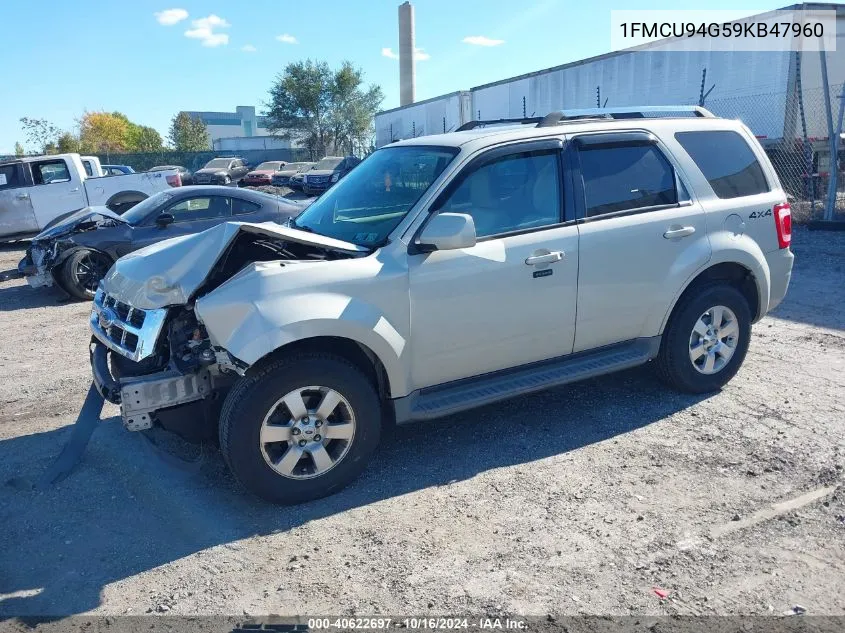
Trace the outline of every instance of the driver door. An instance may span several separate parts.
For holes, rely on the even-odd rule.
[[[469,163],[432,206],[432,212],[467,213],[474,218],[478,243],[470,248],[409,255],[411,321],[413,329],[412,378],[415,390],[572,353],[575,330],[579,238],[571,203],[566,202],[561,140],[553,139],[507,146],[489,151]]]
[[[163,240],[178,236],[200,232],[231,219],[231,198],[223,196],[198,194],[194,196],[180,199],[160,209],[145,220],[144,224],[134,228],[131,249],[133,251]],[[156,223],[156,219],[163,214],[172,214],[174,222],[162,227]]]

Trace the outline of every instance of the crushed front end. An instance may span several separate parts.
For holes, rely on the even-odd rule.
[[[90,321],[93,336],[90,347],[93,382],[98,392],[107,400],[120,406],[124,426],[131,431],[145,430],[157,425],[174,432],[188,440],[199,441],[211,439],[216,435],[219,410],[230,386],[242,371],[226,351],[213,348],[203,326],[198,322],[190,305],[153,309],[140,309],[105,291],[101,285],[94,298]]]

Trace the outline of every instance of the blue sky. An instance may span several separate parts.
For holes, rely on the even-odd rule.
[[[365,71],[367,81],[381,85],[385,94],[384,109],[398,106],[398,62],[383,52],[398,52],[397,0],[326,0],[316,3],[257,0],[235,3],[230,0],[75,1],[46,3],[3,2],[0,24],[0,48],[6,61],[0,75],[4,97],[0,102],[0,154],[11,152],[16,141],[27,144],[18,120],[24,116],[48,119],[62,129],[73,130],[77,118],[86,110],[122,111],[136,123],[155,127],[165,137],[171,117],[180,110],[232,110],[238,105],[262,105],[275,75],[289,62],[307,58],[327,60],[334,67],[347,58]],[[585,0],[415,0],[416,40],[424,58],[417,62],[417,100],[600,54],[610,51],[610,10],[633,8],[629,1]],[[769,10],[788,4],[751,0],[710,0],[707,9]],[[643,0],[632,6],[639,9],[700,9],[700,1]]]

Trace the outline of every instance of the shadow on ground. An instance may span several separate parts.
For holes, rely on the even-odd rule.
[[[68,479],[43,492],[30,487],[58,453],[68,436],[70,427],[0,442],[0,520],[4,526],[0,550],[0,594],[16,594],[0,602],[0,615],[70,615],[97,608],[103,587],[209,548],[255,535],[283,533],[307,522],[422,489],[468,479],[481,472],[556,456],[652,424],[703,399],[663,390],[646,367],[568,387],[564,387],[419,426],[395,429],[388,433],[367,472],[349,488],[329,498],[290,508],[267,505],[249,496],[234,484],[217,451],[211,449],[199,473],[176,470],[158,457],[137,434],[127,433],[113,417],[96,431],[83,461]],[[514,433],[514,420],[531,420],[530,432]]]
[[[17,310],[36,308],[66,303],[73,301],[67,294],[55,287],[40,288],[36,289],[32,288],[24,282],[11,283],[5,287],[0,287],[0,312],[7,312]]]

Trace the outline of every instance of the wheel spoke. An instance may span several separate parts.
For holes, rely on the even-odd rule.
[[[291,440],[291,427],[285,426],[265,425],[261,427],[260,440],[263,444],[275,442],[286,442]]]
[[[307,410],[300,391],[294,391],[286,396],[283,401],[286,406],[289,410],[293,419],[297,420],[307,415]]]
[[[328,390],[324,396],[316,412],[318,417],[324,420],[328,418],[340,402],[341,398],[340,394],[333,390]]]
[[[723,311],[721,306],[716,306],[711,309],[711,325],[716,329],[720,328],[722,323],[723,315]]]
[[[718,337],[721,339],[738,334],[738,326],[736,321],[730,321],[718,330]]]
[[[704,372],[712,372],[714,368],[715,364],[716,357],[715,352],[711,350],[707,355],[703,368]]]
[[[330,424],[325,427],[324,434],[327,439],[350,439],[353,437],[354,429],[354,425],[350,423],[342,423],[340,424]]]
[[[695,333],[697,333],[700,337],[704,337],[707,333],[708,326],[704,322],[702,318],[699,318],[695,325],[693,329]]]
[[[701,342],[695,346],[690,348],[690,356],[693,361],[697,361],[700,357],[706,353],[705,347]]]
[[[291,475],[294,469],[302,457],[304,452],[298,446],[290,446],[281,458],[275,464],[276,470],[287,475]]]
[[[314,462],[317,473],[330,469],[334,462],[323,445],[318,445],[317,447],[310,450],[310,453]]]

